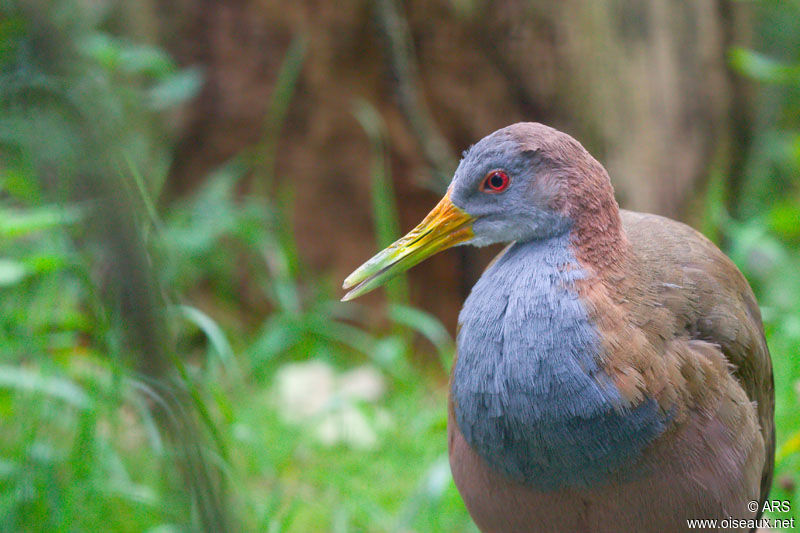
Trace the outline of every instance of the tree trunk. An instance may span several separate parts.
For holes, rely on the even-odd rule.
[[[542,121],[572,134],[608,168],[622,206],[678,217],[702,185],[713,159],[717,163],[734,127],[740,137],[749,103],[726,68],[726,52],[732,40],[742,41],[749,25],[740,5],[726,0],[669,1],[593,0],[483,2],[479,0],[416,0],[391,4],[406,24],[416,68],[407,73],[392,55],[383,11],[369,1],[285,3],[274,0],[226,2],[182,0],[159,3],[162,40],[183,65],[201,64],[208,78],[201,95],[190,105],[170,181],[173,195],[190,188],[212,169],[259,139],[277,73],[292,37],[303,31],[310,39],[303,68],[280,138],[275,177],[296,189],[295,224],[300,250],[311,266],[341,279],[375,251],[371,217],[369,142],[352,113],[354,100],[362,97],[377,108],[387,125],[392,170],[403,230],[412,227],[435,203],[438,195],[431,191],[430,145],[413,123],[420,113],[450,160],[470,144],[499,127],[518,121]],[[447,253],[418,267],[411,275],[414,303],[439,315],[452,327],[465,292],[488,259],[486,252],[459,267],[459,253]],[[410,105],[400,90],[405,82],[417,88]],[[455,272],[469,272],[466,281]]]

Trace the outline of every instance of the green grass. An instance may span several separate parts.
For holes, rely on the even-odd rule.
[[[183,362],[177,373],[194,400],[188,405],[204,429],[197,442],[224,477],[231,521],[250,531],[473,531],[472,526],[451,481],[446,460],[446,395],[443,370],[429,376],[409,363],[409,332],[418,330],[445,362],[452,358],[453,342],[442,326],[425,313],[405,306],[389,306],[392,332],[373,334],[347,319],[352,307],[294,277],[273,229],[281,224],[279,212],[265,208],[262,200],[238,198],[233,189],[243,174],[227,167],[208,179],[206,185],[167,212],[163,220],[150,212],[138,224],[159,229],[149,233],[154,258],[162,258],[161,281],[181,303],[166,314]],[[8,200],[0,232],[8,236],[1,250],[9,266],[2,298],[4,308],[14,310],[0,318],[3,336],[0,381],[0,409],[5,413],[0,449],[2,484],[2,530],[92,530],[101,524],[114,531],[182,529],[189,523],[169,494],[180,484],[173,456],[181,451],[165,437],[152,405],[161,401],[127,358],[124,347],[124,319],[96,281],[97,252],[73,237],[83,224],[78,205],[24,207],[25,199]],[[340,371],[367,363],[382,370],[388,381],[388,393],[377,402],[357,405],[371,423],[390,412],[392,422],[379,432],[375,447],[365,450],[342,444],[327,446],[314,437],[317,420],[301,426],[283,420],[275,404],[273,379],[285,363],[309,359],[324,360]],[[249,266],[247,275],[269,309],[258,323],[244,324],[224,310],[236,307],[229,277],[241,263]],[[204,311],[189,296],[202,286],[211,287],[212,305],[203,297]]]
[[[331,288],[301,265],[289,222],[292,190],[273,186],[275,148],[308,43],[301,35],[290,45],[260,141],[209,176],[196,191],[163,209],[158,199],[171,153],[159,140],[159,109],[188,97],[197,86],[194,71],[180,71],[162,51],[105,35],[86,25],[71,26],[55,15],[60,7],[76,7],[68,1],[9,10],[19,23],[5,28],[11,37],[2,52],[0,131],[5,159],[0,171],[0,305],[5,311],[0,318],[0,531],[182,531],[194,529],[272,531],[475,531],[449,477],[446,459],[444,371],[427,374],[410,364],[411,339],[417,329],[444,362],[452,358],[453,340],[435,319],[406,305],[404,282],[397,282],[385,332],[369,332],[357,322],[356,305],[342,305]],[[387,381],[387,393],[374,401],[350,402],[375,431],[376,441],[366,448],[344,443],[324,444],[316,435],[328,412],[301,423],[287,421],[276,403],[275,378],[287,363],[308,360],[324,361],[339,372],[366,364],[379,369]],[[359,115],[373,144],[378,245],[398,232],[379,119],[364,103]],[[60,51],[54,62],[31,65],[24,60],[26,50],[43,48]],[[248,303],[241,302],[241,283],[248,287]],[[34,18],[46,20],[42,27],[28,23]],[[60,177],[55,185],[46,177],[54,172]],[[344,400],[332,398],[331,413]]]

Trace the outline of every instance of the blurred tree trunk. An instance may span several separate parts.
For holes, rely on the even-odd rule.
[[[722,0],[675,1],[593,0],[484,2],[480,0],[414,0],[392,4],[407,25],[417,67],[412,73],[420,108],[452,157],[494,129],[516,121],[543,121],[574,135],[608,168],[623,206],[678,217],[701,188],[711,164],[736,167],[734,143],[747,136],[748,96],[726,68],[727,47],[747,39],[748,20],[741,4]],[[341,278],[376,250],[370,211],[369,142],[351,112],[354,99],[363,98],[375,105],[387,123],[392,170],[403,229],[411,227],[435,204],[437,194],[425,187],[433,171],[399,90],[405,80],[389,49],[386,28],[373,1],[284,3],[276,0],[217,2],[202,0],[156,2],[161,39],[182,64],[201,64],[208,79],[202,93],[187,110],[170,184],[172,195],[190,189],[212,169],[262,137],[265,117],[281,62],[294,35],[304,32],[311,38],[306,58],[280,139],[275,180],[295,187],[295,225],[301,252],[312,267]],[[458,254],[443,254],[412,272],[413,301],[453,324],[464,293],[482,267],[470,267],[468,281],[455,274]]]

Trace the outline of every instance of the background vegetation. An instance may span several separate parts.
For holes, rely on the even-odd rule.
[[[405,279],[392,284],[383,302],[340,304],[340,272],[309,264],[295,231],[297,217],[314,218],[314,210],[295,201],[297,176],[278,171],[287,121],[314,47],[304,31],[292,35],[275,65],[275,79],[256,138],[182,188],[170,184],[188,147],[178,142],[186,109],[196,103],[210,79],[201,66],[181,66],[163,47],[125,32],[114,4],[60,1],[0,2],[0,433],[0,530],[5,531],[318,531],[475,531],[451,480],[446,455],[446,377],[454,349],[448,326],[409,302],[421,300]],[[728,141],[711,163],[682,215],[718,242],[750,279],[762,307],[776,375],[778,448],[774,496],[794,500],[800,464],[800,359],[800,54],[800,6],[795,2],[760,2],[752,14],[753,42],[728,47],[726,59],[733,75],[748,80],[752,113],[746,124],[728,123]],[[407,198],[396,199],[392,124],[374,101],[353,95],[348,111],[362,130],[361,156],[369,163],[370,249],[378,249],[398,236]],[[428,149],[425,182],[435,190],[452,164],[446,144],[413,92],[399,103]],[[389,2],[378,2],[379,17],[398,46],[394,66],[414,58],[400,33],[389,31],[404,16]],[[461,257],[463,269],[481,271],[474,257]],[[332,233],[346,249],[347,232]],[[315,223],[334,227],[338,221],[319,219]],[[352,268],[366,257],[351,256]]]

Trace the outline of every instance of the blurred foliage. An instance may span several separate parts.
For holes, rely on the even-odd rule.
[[[372,332],[363,321],[368,312],[357,304],[339,305],[338,281],[307,270],[300,258],[291,228],[292,191],[273,182],[276,146],[307,50],[307,36],[298,35],[287,50],[259,142],[205,178],[195,191],[167,205],[160,199],[173,151],[166,116],[191,99],[203,84],[200,68],[180,68],[159,48],[110,34],[106,4],[65,0],[17,3],[0,0],[0,309],[0,531],[181,531],[185,530],[324,531],[475,531],[450,478],[446,457],[444,371],[422,370],[409,356],[420,338],[427,339],[446,370],[452,361],[453,340],[436,318],[409,306],[406,281],[395,281],[383,317],[392,327]],[[794,2],[762,2],[763,50],[732,49],[731,66],[764,87],[742,182],[734,187],[718,175],[707,197],[707,221],[723,238],[723,246],[750,279],[761,303],[775,365],[779,447],[775,497],[793,497],[800,465],[800,412],[797,408],[800,336],[800,59],[783,53],[800,50],[800,7]],[[388,377],[388,394],[376,402],[359,402],[353,407],[371,423],[390,413],[375,446],[364,449],[318,441],[312,428],[288,422],[277,409],[273,384],[281,368],[291,361],[322,360],[340,371],[368,363]],[[367,102],[353,104],[371,147],[376,249],[397,237],[398,225],[381,117]]]
[[[798,475],[800,471],[800,357],[800,275],[800,138],[800,2],[765,1],[757,3],[756,49],[733,48],[729,57],[732,69],[758,83],[758,98],[752,130],[753,136],[748,148],[741,182],[728,187],[724,181],[713,180],[721,191],[709,193],[709,217],[721,231],[728,253],[746,275],[755,292],[761,307],[775,372],[777,446],[775,483],[772,496],[798,502]],[[792,510],[793,516],[800,517],[800,510],[796,503]]]
[[[148,198],[148,187],[161,187],[169,159],[169,147],[159,138],[156,112],[190,95],[198,85],[193,72],[179,70],[161,50],[112,37],[100,31],[101,13],[70,2],[27,2],[18,6],[4,3],[0,130],[3,151],[2,186],[3,309],[11,310],[1,318],[3,370],[7,470],[3,480],[1,521],[4,530],[92,530],[105,521],[118,530],[136,530],[153,525],[194,523],[206,529],[227,529],[231,519],[224,503],[223,483],[211,457],[225,453],[207,408],[168,341],[172,333],[163,320],[167,307],[146,250],[147,233],[141,230],[136,202]],[[125,163],[154,169],[152,183],[126,176]],[[199,426],[201,419],[218,446],[211,451]],[[133,469],[129,459],[136,456],[150,467]],[[162,461],[148,461],[148,450]]]
[[[431,341],[444,362],[452,358],[453,341],[435,318],[407,306],[402,295],[386,310],[394,326],[391,333],[376,335],[359,326],[358,306],[338,304],[329,280],[312,279],[299,259],[289,221],[291,190],[280,190],[274,203],[263,196],[271,187],[276,143],[304,55],[306,38],[300,35],[289,48],[260,141],[209,176],[195,192],[163,208],[159,199],[170,163],[172,147],[163,114],[191,98],[203,83],[199,68],[179,69],[161,49],[104,32],[107,14],[102,7],[67,1],[2,5],[0,61],[0,184],[0,409],[3,413],[0,446],[0,530],[222,531],[407,530],[450,531],[472,527],[449,478],[442,434],[446,418],[439,380],[424,379],[408,360],[413,329]],[[292,360],[322,360],[342,369],[369,362],[391,377],[391,394],[378,405],[357,405],[372,421],[387,409],[393,420],[374,450],[324,444],[279,415],[270,385],[281,365]],[[391,190],[374,117],[364,123],[376,147],[375,209],[382,240],[397,231]]]

